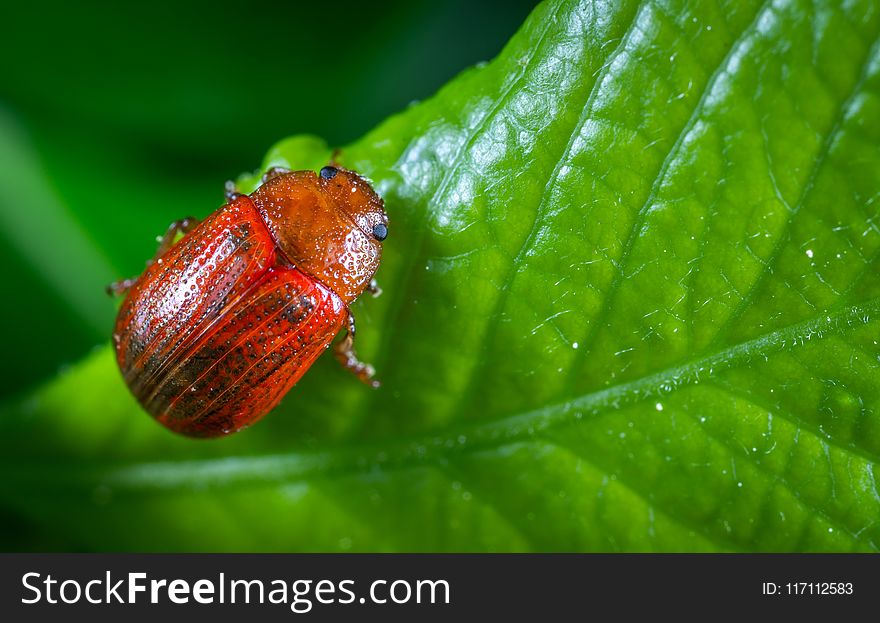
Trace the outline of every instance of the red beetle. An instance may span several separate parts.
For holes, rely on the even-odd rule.
[[[118,364],[130,390],[146,410],[169,429],[192,437],[214,437],[232,433],[252,424],[274,408],[345,326],[348,335],[335,346],[336,358],[364,382],[376,387],[372,367],[357,360],[353,347],[356,325],[348,307],[367,289],[379,293],[372,279],[381,259],[381,241],[386,238],[388,221],[382,201],[367,182],[354,172],[328,165],[317,175],[312,171],[269,170],[256,192],[243,196],[228,184],[226,204],[200,223],[188,218],[170,225],[155,257],[140,277],[110,285],[114,293],[128,293],[119,311],[113,336]],[[186,234],[175,244],[177,234]]]

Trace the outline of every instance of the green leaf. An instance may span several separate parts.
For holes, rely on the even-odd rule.
[[[880,226],[880,7],[877,2],[647,2],[576,3],[563,0],[541,4],[496,60],[463,73],[428,101],[410,108],[342,151],[341,162],[371,177],[386,200],[392,224],[378,278],[386,294],[355,304],[360,353],[375,364],[384,386],[371,392],[323,357],[267,420],[227,440],[199,442],[173,437],[137,408],[117,375],[109,349],[101,350],[27,400],[4,410],[2,504],[39,529],[87,549],[184,550],[873,550],[880,548],[880,495],[873,471],[880,455]],[[331,154],[327,146],[307,136],[278,144],[268,161],[315,168]]]

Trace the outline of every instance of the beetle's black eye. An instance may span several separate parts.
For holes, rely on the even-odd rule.
[[[325,166],[319,171],[320,176],[324,179],[329,180],[335,177],[338,172],[336,168],[329,166]]]
[[[379,241],[383,241],[387,236],[387,226],[381,223],[377,223],[373,228],[372,232],[374,237]]]

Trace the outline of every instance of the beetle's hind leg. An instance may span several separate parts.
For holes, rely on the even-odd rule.
[[[374,378],[375,371],[372,365],[361,362],[357,357],[354,349],[355,327],[355,323],[353,315],[349,312],[348,315],[348,326],[347,333],[344,339],[334,345],[334,353],[336,358],[341,364],[345,368],[351,372],[362,382],[374,388],[380,387],[380,382]]]
[[[172,222],[160,239],[159,237],[159,245],[153,258],[147,261],[147,267],[156,261],[172,247],[176,240],[177,234],[186,234],[197,226],[199,221],[192,217],[188,217]],[[134,277],[113,282],[106,287],[106,291],[109,295],[114,296],[125,294],[137,281],[138,277]]]

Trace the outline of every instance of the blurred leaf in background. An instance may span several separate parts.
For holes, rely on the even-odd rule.
[[[449,550],[874,551],[880,544],[880,497],[874,475],[880,451],[880,296],[878,207],[880,194],[880,8],[875,0],[848,3],[792,1],[693,3],[669,1],[593,3],[553,0],[540,5],[494,61],[457,76],[430,99],[393,117],[342,150],[342,162],[374,179],[392,219],[379,279],[385,295],[356,303],[361,354],[376,365],[385,385],[368,392],[325,356],[263,423],[226,440],[202,444],[173,436],[140,411],[120,381],[109,348],[102,348],[2,413],[3,478],[0,495],[10,528],[35,547],[111,550]],[[263,163],[317,168],[331,153],[323,140],[301,135],[275,145]],[[98,242],[92,264],[113,255]]]

